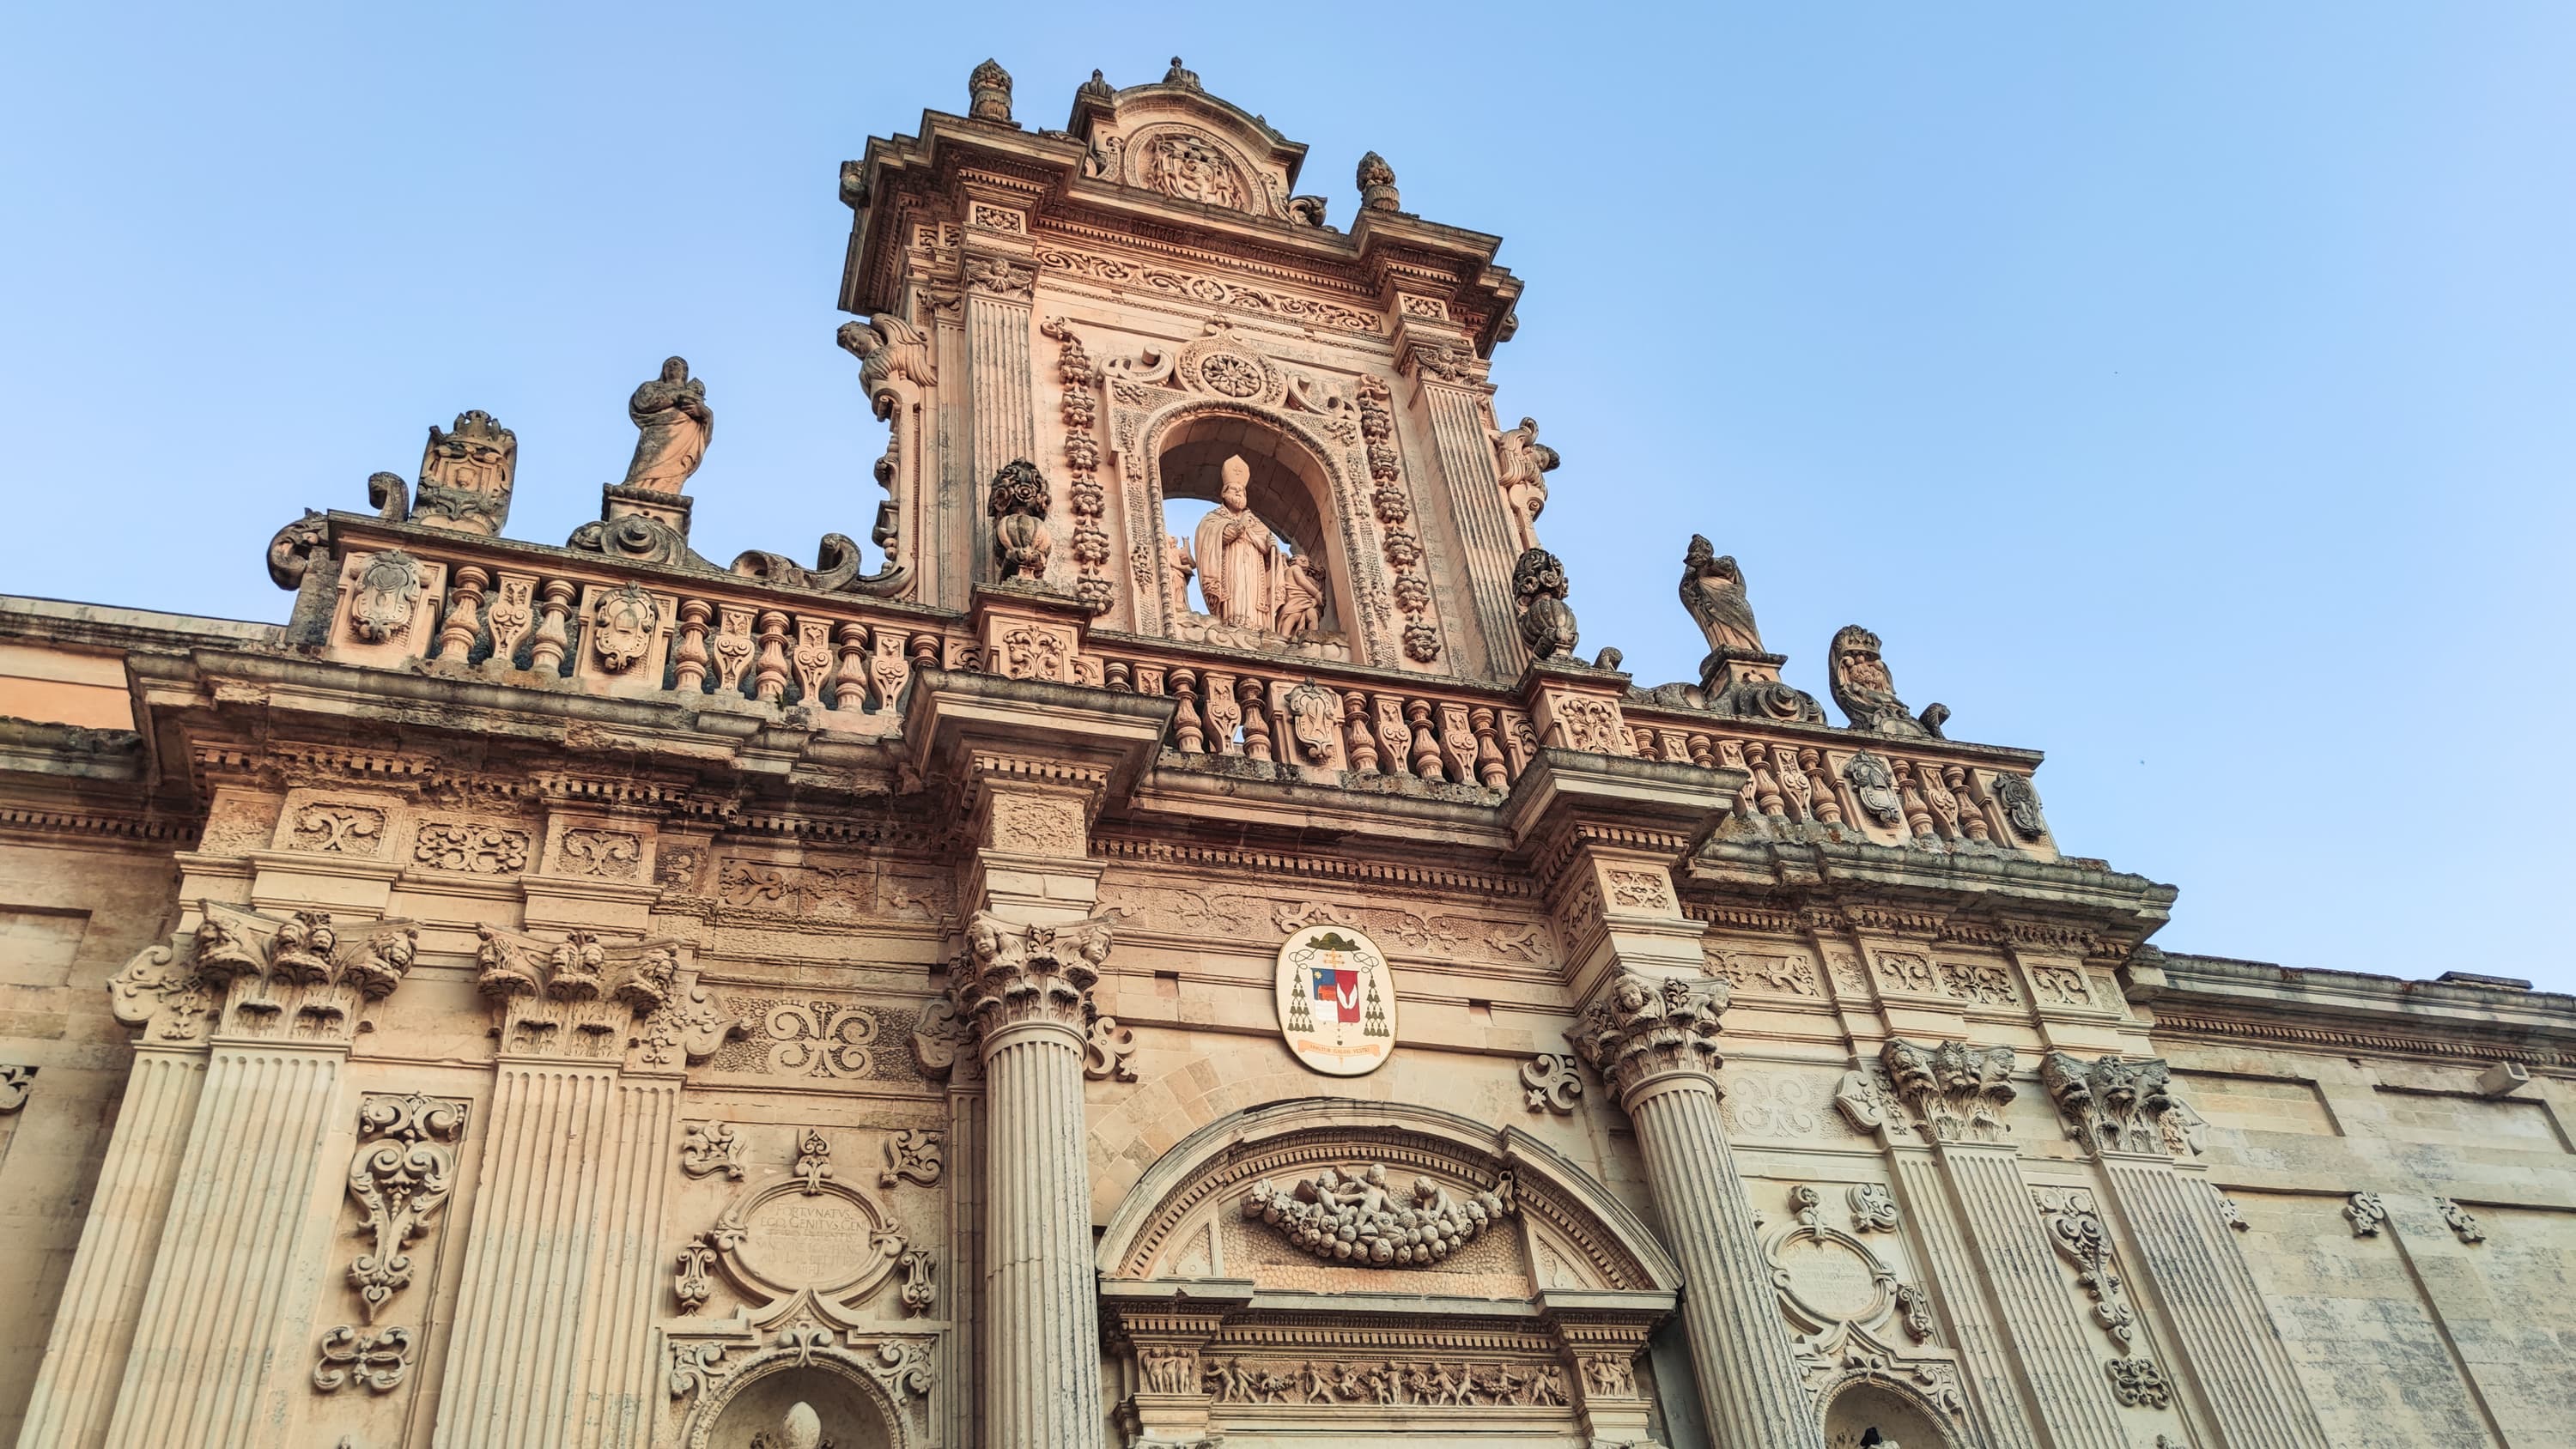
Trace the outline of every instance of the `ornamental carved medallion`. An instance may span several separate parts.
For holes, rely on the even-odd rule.
[[[1395,993],[1384,955],[1366,935],[1344,925],[1313,925],[1293,933],[1278,951],[1276,976],[1276,1000],[1282,1034],[1291,1052],[1307,1067],[1327,1075],[1356,1076],[1373,1071],[1391,1056],[1395,1043]]]

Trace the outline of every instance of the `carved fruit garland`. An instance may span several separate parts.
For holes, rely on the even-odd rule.
[[[1391,395],[1385,382],[1372,374],[1362,374],[1356,388],[1361,427],[1373,486],[1371,501],[1382,528],[1384,555],[1393,572],[1392,597],[1406,617],[1402,632],[1406,656],[1419,663],[1430,664],[1440,657],[1440,638],[1430,615],[1431,590],[1421,571],[1422,550],[1417,536],[1406,527],[1412,510],[1395,441]]]
[[[1095,610],[1106,610],[1111,600],[1111,584],[1102,571],[1109,558],[1109,539],[1102,525],[1107,495],[1096,475],[1100,451],[1093,431],[1096,415],[1094,388],[1099,378],[1082,345],[1063,318],[1049,318],[1041,324],[1040,332],[1061,342],[1059,361],[1066,435],[1065,450],[1073,524],[1072,553],[1080,572],[1074,589],[1078,598]]]

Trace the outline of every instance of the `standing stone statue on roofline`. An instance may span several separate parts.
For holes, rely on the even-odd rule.
[[[1823,708],[1813,697],[1783,682],[1778,671],[1786,659],[1765,650],[1749,600],[1743,573],[1731,556],[1720,556],[1706,537],[1694,534],[1686,552],[1679,588],[1680,600],[1711,646],[1701,665],[1700,697],[1692,706],[1720,715],[1788,722],[1825,723]]]
[[[1880,655],[1880,637],[1860,625],[1847,625],[1836,633],[1831,644],[1830,689],[1836,703],[1845,713],[1852,729],[1903,738],[1942,738],[1941,726],[1951,713],[1947,706],[1936,702],[1926,707],[1918,718],[1912,715],[1893,689],[1892,678]]]
[[[659,377],[640,385],[629,400],[630,417],[641,433],[622,487],[677,495],[702,463],[712,434],[712,412],[707,406],[703,380],[690,378],[687,360],[674,356],[664,362]]]

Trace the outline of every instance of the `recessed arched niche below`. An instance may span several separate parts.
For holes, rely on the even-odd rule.
[[[1161,552],[1165,613],[1178,636],[1235,645],[1350,657],[1349,622],[1359,616],[1331,473],[1305,442],[1255,408],[1212,403],[1171,418],[1152,437],[1154,498],[1164,535]],[[1190,518],[1171,506],[1182,499],[1215,503],[1203,518]],[[1229,498],[1230,475],[1240,488]]]

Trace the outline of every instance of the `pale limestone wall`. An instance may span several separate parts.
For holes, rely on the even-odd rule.
[[[0,1443],[14,1439],[80,1234],[130,1067],[129,1034],[109,1013],[106,979],[167,927],[173,870],[166,849],[128,848],[93,839],[0,838],[0,1065],[34,1067],[37,1071],[25,1105],[0,1118],[0,1282],[12,1286],[0,1299]]]

